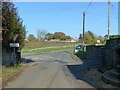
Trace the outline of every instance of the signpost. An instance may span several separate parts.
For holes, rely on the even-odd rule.
[[[10,47],[19,47],[19,43],[10,43]]]
[[[10,47],[13,47],[14,51],[14,61],[17,61],[16,60],[16,55],[15,48],[18,47],[19,47],[19,43],[15,43],[16,39],[18,38],[19,34],[16,34],[13,38],[14,43],[10,43]],[[16,63],[17,62],[15,62],[15,63]]]

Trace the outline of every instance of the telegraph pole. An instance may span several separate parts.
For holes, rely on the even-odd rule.
[[[82,56],[83,60],[84,58],[84,47],[85,39],[84,35],[85,31],[85,12],[83,12],[83,45]]]
[[[110,37],[109,38],[110,30],[110,0],[108,0],[108,41]]]

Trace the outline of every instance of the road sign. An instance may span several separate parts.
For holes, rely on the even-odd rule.
[[[19,43],[10,43],[10,47],[19,47]]]
[[[13,41],[14,41],[18,38],[19,34],[17,34],[13,37]]]

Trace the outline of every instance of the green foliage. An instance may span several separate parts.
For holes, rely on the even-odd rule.
[[[79,51],[75,53],[74,51],[74,55],[75,55],[80,58],[82,59],[83,55],[83,51],[81,50],[79,50]],[[86,51],[84,51],[84,58],[86,58]]]
[[[53,36],[54,39],[58,39],[63,40],[65,39],[65,34],[62,32],[55,32]]]
[[[37,40],[35,36],[33,34],[29,34],[28,38],[27,36],[28,41],[36,41]]]
[[[49,33],[46,35],[46,39],[49,40],[53,39],[64,40],[71,39],[71,37],[70,36],[66,36],[63,32],[56,32],[53,34]]]
[[[94,36],[93,32],[89,31],[88,32],[92,38],[93,40],[95,36]]]
[[[89,32],[85,33],[85,43],[89,44],[93,44],[94,42],[94,37],[92,33],[88,31]]]
[[[110,35],[110,39],[120,38],[120,35]]]
[[[53,34],[51,33],[47,33],[45,39],[49,40],[53,39]]]
[[[120,38],[120,35],[110,35],[109,38],[111,39]],[[104,38],[104,42],[102,43],[106,44],[106,42],[108,39],[108,35],[105,35]]]
[[[66,39],[71,39],[71,37],[70,36],[66,36]]]
[[[90,31],[86,32],[85,32],[84,36],[85,34],[85,44],[96,44],[97,43],[97,39],[98,40],[102,41],[99,43],[103,43],[104,41],[104,37],[95,35],[93,32]],[[83,35],[81,34],[80,33],[79,40],[81,44],[83,40]]]
[[[18,16],[18,12],[16,7],[15,6],[12,2],[2,2],[2,27],[4,30],[3,35],[2,33],[3,43],[3,47],[8,48],[9,48],[9,43],[12,42],[13,42],[13,37],[17,34],[19,34],[19,36],[16,41],[17,42],[21,43],[20,44],[20,48],[22,48],[24,45],[24,41],[26,34],[26,29],[24,25],[23,26],[23,22],[22,19]]]
[[[79,42],[82,43],[83,39],[83,37],[81,33],[79,37]]]

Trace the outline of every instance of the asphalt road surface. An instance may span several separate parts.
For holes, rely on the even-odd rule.
[[[73,65],[82,64],[82,62],[81,61],[77,61],[71,58],[70,54],[68,53],[71,51],[59,51],[57,52],[52,52],[39,54],[27,55],[23,55],[23,59],[24,58],[31,62],[33,61],[38,63],[37,65],[33,66],[32,66],[28,68],[23,72],[14,80],[8,83],[8,85],[4,88],[94,88],[86,82],[85,81],[76,79],[72,74],[67,67],[67,65]]]

